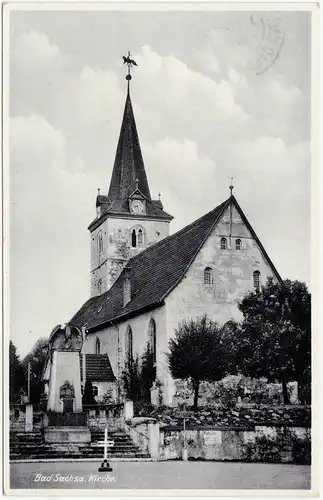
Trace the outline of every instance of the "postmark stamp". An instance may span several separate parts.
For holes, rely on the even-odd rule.
[[[277,21],[273,22],[263,17],[257,18],[251,14],[250,19],[251,24],[260,30],[261,33],[259,42],[257,48],[257,54],[254,68],[257,75],[261,75],[270,69],[280,55],[284,45],[285,37],[285,33],[279,25]]]

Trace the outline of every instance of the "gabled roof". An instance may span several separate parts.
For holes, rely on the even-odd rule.
[[[74,316],[70,322],[79,326],[84,326],[90,331],[94,331],[113,321],[118,321],[137,314],[144,310],[162,305],[165,298],[171,291],[184,277],[187,270],[225,210],[231,203],[235,205],[243,220],[257,242],[264,256],[268,261],[278,280],[281,282],[281,278],[234,197],[234,195],[205,215],[179,231],[155,244],[140,253],[129,261],[128,265],[131,269],[131,300],[124,308],[123,303],[123,288],[124,270],[109,291],[88,300]]]
[[[89,330],[101,324],[114,320],[118,317],[132,314],[144,308],[162,303],[165,297],[170,291],[182,278],[185,272],[201,247],[224,209],[228,205],[229,199],[213,210],[191,224],[174,234],[149,247],[131,259],[128,264],[131,268],[131,294],[132,300],[123,308],[123,271],[110,289],[101,295],[93,297],[87,301],[71,320],[74,325],[85,326]]]
[[[113,382],[115,379],[108,355],[106,354],[85,354],[86,364],[86,379],[93,381],[109,381]],[[82,379],[83,367],[83,355],[80,355],[80,367],[81,377]]]
[[[141,200],[145,199],[145,197],[142,192],[138,189],[135,189],[129,196],[129,198],[134,199],[143,199]]]
[[[116,154],[108,196],[111,201],[127,199],[130,194],[136,189],[136,179],[138,179],[138,187],[147,200],[151,200],[149,188],[140,146],[128,85],[127,95],[124,112]]]

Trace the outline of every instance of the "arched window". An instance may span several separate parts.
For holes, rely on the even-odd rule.
[[[99,391],[98,386],[94,385],[92,386],[93,392],[93,396],[96,397],[99,395]]]
[[[149,323],[148,332],[148,337],[150,353],[152,357],[152,361],[155,366],[156,360],[156,324],[154,320],[155,319],[151,319]]]
[[[96,354],[100,354],[100,339],[98,338],[96,338],[96,343],[95,348]]]
[[[139,229],[138,232],[138,244],[139,246],[143,245],[143,233],[142,229]]]
[[[99,231],[97,236],[97,240],[98,252],[99,254],[102,253],[103,249],[103,244],[102,233],[103,232]]]
[[[212,284],[213,282],[213,278],[212,269],[210,267],[206,267],[204,271],[204,283],[207,284]]]
[[[125,342],[126,342],[125,348],[126,354],[126,362],[130,365],[132,364],[133,356],[133,339],[132,330],[130,326],[127,327]]]
[[[133,248],[137,247],[137,238],[136,231],[134,228],[132,231],[131,240],[131,244]]]
[[[227,242],[226,238],[222,237],[224,238],[221,238],[221,244],[220,242],[221,248],[223,250],[227,249]]]
[[[98,294],[101,295],[102,291],[102,279],[99,279],[98,282],[97,286],[98,290]]]
[[[241,239],[236,239],[236,250],[241,250],[242,247],[242,243]]]
[[[253,276],[254,288],[259,289],[260,287],[260,271],[257,270],[253,272]]]

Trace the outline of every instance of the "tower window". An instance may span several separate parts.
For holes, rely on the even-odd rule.
[[[100,340],[98,337],[96,340],[96,347],[95,345],[96,354],[100,354]]]
[[[156,324],[154,320],[155,319],[151,319],[149,323],[148,332],[149,349],[150,351],[152,361],[155,366],[156,360]]]
[[[140,228],[138,231],[138,244],[140,247],[143,243],[143,232]]]
[[[259,289],[260,287],[260,271],[257,270],[253,272],[253,276],[254,288]]]
[[[133,355],[133,339],[132,330],[130,326],[127,327],[126,336],[126,346],[125,344],[126,352],[126,359],[128,366],[131,366],[132,365]]]
[[[103,242],[102,233],[100,230],[97,236],[97,242],[98,252],[99,254],[103,252]]]
[[[143,246],[144,244],[144,229],[139,227],[140,228],[136,227],[131,231],[131,244],[132,248],[136,248],[138,246]]]
[[[213,282],[213,278],[212,269],[210,267],[206,267],[204,271],[204,283],[207,284],[212,284]]]
[[[98,294],[101,295],[102,291],[102,279],[99,279],[98,282],[97,286],[98,290]]]
[[[242,247],[242,243],[241,239],[236,239],[236,250],[241,250]]]
[[[221,238],[221,243],[220,241],[221,249],[223,250],[227,249],[227,242],[226,238],[222,237],[224,238]]]
[[[133,248],[137,247],[137,238],[136,231],[134,228],[132,231],[131,240],[131,244]]]

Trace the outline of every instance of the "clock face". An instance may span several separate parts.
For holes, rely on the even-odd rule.
[[[136,213],[140,213],[143,212],[143,207],[144,209],[143,202],[139,200],[133,200],[131,204],[132,211]]]

